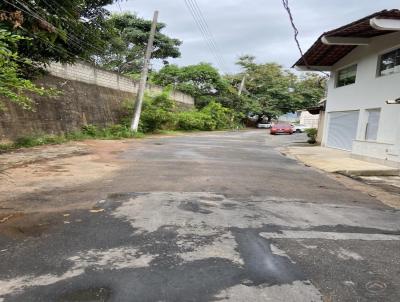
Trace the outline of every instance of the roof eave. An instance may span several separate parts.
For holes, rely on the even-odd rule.
[[[306,71],[313,72],[318,71],[332,71],[332,66],[314,66],[316,65],[311,66],[301,65],[297,65],[297,63],[291,67],[294,68],[299,71]]]

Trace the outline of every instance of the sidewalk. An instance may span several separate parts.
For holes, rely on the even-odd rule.
[[[395,168],[351,158],[350,152],[316,146],[291,146],[281,150],[281,152],[304,163],[305,165],[319,169],[328,172],[341,174],[343,175],[336,175],[335,179],[342,182],[347,187],[361,191],[376,198],[385,204],[396,209],[400,209],[400,175],[399,170]],[[345,177],[350,176],[351,178]]]
[[[281,151],[310,166],[329,172],[341,173],[346,175],[355,176],[399,176],[400,174],[398,169],[392,167],[351,158],[350,152],[348,152],[330,148],[326,148],[318,146],[304,146],[300,147],[294,146],[290,146]]]

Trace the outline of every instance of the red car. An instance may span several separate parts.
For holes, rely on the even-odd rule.
[[[276,125],[272,125],[272,126],[270,129],[270,134],[274,135],[277,134],[281,133],[290,134],[290,135],[293,134],[293,129],[290,124],[274,124]]]

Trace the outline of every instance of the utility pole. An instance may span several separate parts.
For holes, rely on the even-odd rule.
[[[148,73],[149,65],[153,48],[154,39],[157,23],[158,15],[159,11],[155,11],[154,14],[149,38],[146,51],[143,69],[142,69],[138,92],[137,95],[137,99],[135,104],[134,113],[130,127],[132,131],[137,132],[140,119],[141,112],[142,106],[146,85]]]
[[[243,78],[239,87],[238,96],[241,96],[243,90],[245,85],[245,81],[248,74],[245,74],[243,77]]]

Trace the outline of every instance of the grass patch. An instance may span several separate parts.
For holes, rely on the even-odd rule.
[[[18,138],[15,142],[7,144],[0,144],[0,152],[4,152],[22,148],[34,147],[44,145],[52,145],[65,143],[69,141],[77,141],[89,139],[98,139],[111,140],[131,138],[142,138],[146,135],[140,132],[133,132],[128,128],[122,125],[114,125],[103,128],[99,128],[93,125],[85,125],[81,130],[59,135],[46,135],[48,134],[29,136],[25,136]]]

